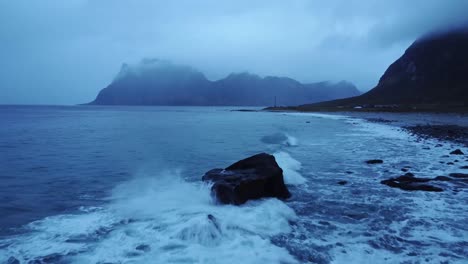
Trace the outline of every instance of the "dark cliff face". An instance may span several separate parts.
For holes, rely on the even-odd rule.
[[[278,105],[294,105],[359,95],[359,92],[353,84],[347,82],[331,83],[325,82],[309,84],[304,84],[289,78],[271,76],[263,78],[257,75],[246,73],[231,74],[225,78],[214,82],[210,81],[200,72],[190,67],[171,64],[172,63],[156,60],[143,60],[137,68],[124,65],[114,81],[107,87],[100,91],[97,97],[91,104],[104,105],[213,105],[250,106],[264,106],[273,105],[276,95]]]
[[[309,105],[303,107],[318,107],[351,106],[367,104],[372,105],[389,105],[393,104],[404,105],[466,105],[468,101],[468,29],[458,29],[454,31],[428,35],[423,37],[413,43],[400,58],[390,65],[381,78],[377,86],[361,96]]]
[[[455,31],[422,38],[411,45],[406,51],[403,56],[393,63],[386,71],[375,88],[362,96],[376,102],[387,103],[404,103],[421,104],[430,103],[435,104],[442,103],[462,103],[468,101],[468,30]]]

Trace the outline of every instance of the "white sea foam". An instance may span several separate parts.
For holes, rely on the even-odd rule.
[[[67,255],[66,260],[75,263],[254,263],[298,263],[285,249],[276,246],[271,243],[270,237],[282,233],[290,232],[289,221],[295,220],[296,216],[293,210],[277,199],[268,199],[249,202],[243,206],[219,205],[214,204],[210,196],[209,186],[186,182],[175,173],[169,172],[155,177],[144,177],[123,184],[115,188],[111,197],[110,205],[100,209],[94,209],[84,214],[54,216],[33,223],[29,226],[34,232],[10,239],[7,246],[0,250],[0,263],[12,256],[23,262],[54,254]]]
[[[289,146],[298,146],[298,139],[290,135],[286,134],[287,139],[286,141],[286,145]]]
[[[291,157],[291,155],[285,152],[280,151],[273,154],[279,166],[283,169],[284,179],[285,183],[287,184],[294,185],[298,185],[303,184],[308,180],[301,175],[299,171],[301,170],[302,164],[298,161]]]
[[[295,116],[308,117],[312,117],[329,119],[338,120],[345,119],[349,118],[347,116],[335,114],[330,114],[312,113],[298,113],[292,112],[290,113],[283,113],[286,115]]]

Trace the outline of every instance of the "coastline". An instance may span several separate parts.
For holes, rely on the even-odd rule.
[[[270,107],[263,109],[263,111],[270,112],[309,113],[315,113],[335,115],[342,115],[356,118],[360,118],[375,123],[383,123],[398,127],[421,139],[435,139],[450,142],[468,147],[468,108],[463,111],[448,112],[426,111],[379,111],[368,109],[341,109],[333,108],[333,111],[320,110],[316,111],[304,111],[296,107]]]

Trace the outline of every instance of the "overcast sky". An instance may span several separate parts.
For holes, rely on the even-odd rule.
[[[365,91],[373,87],[390,63],[397,59],[416,38],[428,31],[467,22],[468,0],[321,0],[234,0],[230,1],[210,0],[143,0],[139,1],[117,0],[0,0],[0,104],[74,104],[92,101],[100,89],[106,86],[117,73],[122,63],[135,63],[144,58],[159,58],[193,66],[204,72],[209,79],[219,79],[231,72],[247,71],[263,75],[275,75],[291,77],[303,82],[348,80],[356,84],[360,90]]]

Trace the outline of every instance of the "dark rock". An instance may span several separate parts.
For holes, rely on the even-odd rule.
[[[346,171],[347,174],[353,174],[353,172],[351,171]]]
[[[454,163],[452,162],[448,162],[445,164],[450,165],[454,165]]]
[[[142,245],[138,245],[135,249],[140,251],[147,252],[151,250],[150,246],[145,244],[140,244]]]
[[[451,152],[449,153],[452,155],[464,155],[464,153],[459,149],[457,149]]]
[[[276,162],[274,156],[265,153],[261,153],[235,163],[224,169],[214,169],[207,172],[202,178],[203,181],[208,181],[213,183],[212,189],[212,193],[220,203],[240,205],[249,200],[267,197],[275,197],[281,199],[285,199],[290,197],[290,193],[284,183],[283,172]]]
[[[407,172],[409,170],[406,168],[402,168],[401,171],[403,172]]]
[[[444,176],[438,176],[436,177],[432,180],[439,181],[451,181],[454,179]]]
[[[367,118],[368,121],[378,123],[391,123],[396,121],[393,120],[389,120],[381,118]]]
[[[461,166],[460,169],[468,169],[468,166]]]
[[[383,160],[378,159],[375,159],[371,160],[367,160],[366,163],[369,164],[382,164],[383,162]]]
[[[450,177],[459,178],[468,178],[468,174],[462,173],[450,173],[449,175]]]
[[[399,177],[381,181],[381,183],[391,187],[409,191],[421,190],[422,191],[441,192],[444,190],[443,189],[431,185],[425,184],[423,184],[430,181],[433,179],[425,178],[417,178],[413,176],[415,175],[410,174],[406,174],[404,175]]]
[[[349,182],[342,180],[344,181],[339,181],[338,184],[340,185],[344,185],[348,183]]]

